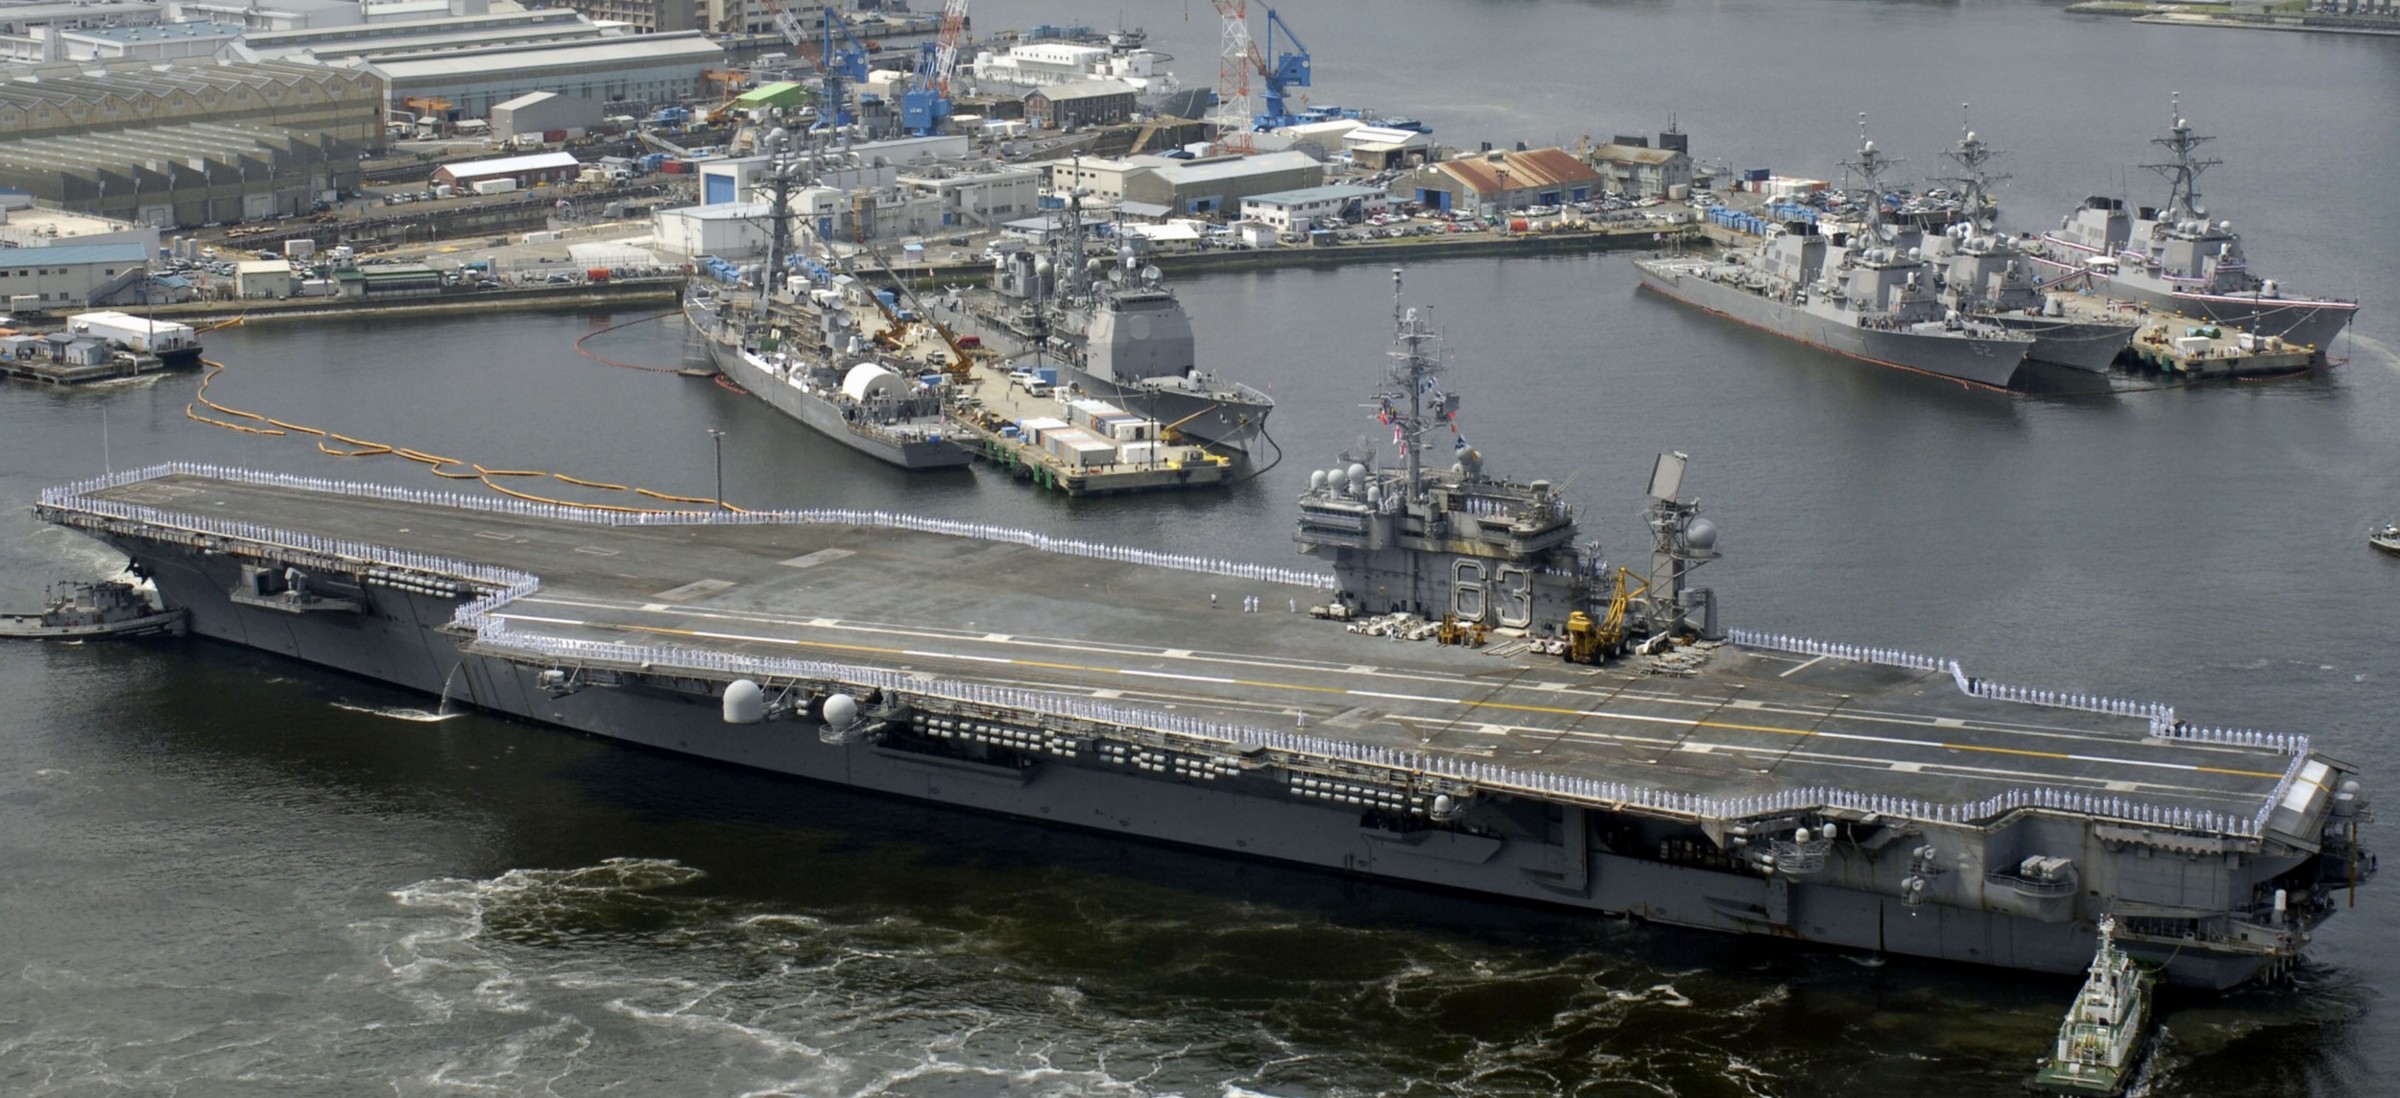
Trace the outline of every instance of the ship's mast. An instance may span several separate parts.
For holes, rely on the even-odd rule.
[[[1867,225],[1879,238],[1883,220],[1884,193],[1879,179],[1893,167],[1905,162],[1901,159],[1888,157],[1881,153],[1867,134],[1867,117],[1864,111],[1859,113],[1860,146],[1855,159],[1841,162],[1845,169],[1856,173],[1864,180],[1867,199]]]
[[[1381,408],[1395,429],[1396,443],[1401,447],[1405,473],[1404,488],[1407,500],[1423,500],[1423,454],[1426,446],[1446,423],[1451,399],[1440,390],[1439,379],[1446,369],[1438,351],[1439,337],[1430,329],[1429,308],[1407,307],[1402,300],[1402,271],[1393,269],[1395,338],[1392,346],[1386,382],[1379,394]],[[1435,397],[1436,409],[1429,413],[1424,403],[1429,395]]]
[[[1962,209],[1971,219],[1980,217],[1983,211],[1995,205],[1991,196],[1991,184],[2011,178],[2007,174],[1995,175],[1986,172],[1983,165],[2002,152],[1986,144],[1967,123],[1966,114],[1970,105],[1962,104],[1962,136],[1958,144],[1942,154],[1967,173],[1962,177],[1955,177],[1943,181],[1958,184],[1962,190]]]
[[[792,246],[792,221],[790,201],[796,167],[790,135],[779,129],[768,137],[772,159],[770,177],[771,207],[769,213],[770,237],[765,271],[762,276],[758,312],[761,317],[766,316],[775,292],[788,280],[787,268]]]
[[[2197,135],[2181,114],[2178,94],[2172,99],[2175,118],[2168,137],[2152,139],[2152,143],[2168,150],[2172,157],[2168,162],[2141,165],[2167,178],[2171,189],[2167,208],[2173,216],[2196,219],[2204,215],[2204,210],[2197,204],[2201,194],[2196,189],[2197,178],[2207,169],[2220,164],[2221,160],[2196,158],[2193,154],[2199,145],[2214,139],[2213,135]]]

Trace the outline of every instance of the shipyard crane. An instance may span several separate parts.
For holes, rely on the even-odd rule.
[[[1312,87],[1311,70],[1312,59],[1307,47],[1273,7],[1266,11],[1267,41],[1264,56],[1275,56],[1274,67],[1262,71],[1265,83],[1264,110],[1254,120],[1254,129],[1266,131],[1303,121],[1290,113],[1287,107],[1288,89]],[[1275,54],[1275,35],[1280,27],[1293,51]]]
[[[1217,146],[1220,150],[1246,153],[1256,150],[1250,133],[1276,129],[1302,120],[1289,112],[1288,99],[1291,90],[1312,85],[1312,59],[1308,49],[1275,9],[1266,9],[1268,48],[1263,52],[1248,31],[1247,0],[1214,0],[1223,25],[1216,111],[1210,116],[1220,129]],[[1263,81],[1265,110],[1254,114],[1251,108],[1251,77],[1255,73]],[[1276,56],[1272,66],[1268,61],[1278,27],[1293,49]]]
[[[820,108],[820,124],[840,128],[852,124],[856,119],[850,107],[846,85],[865,82],[868,70],[869,52],[831,5],[823,5],[822,42],[811,42],[800,16],[779,4],[773,17],[779,31],[789,44],[805,53],[814,49],[813,59],[820,72],[823,104]]]
[[[946,100],[954,94],[952,83],[956,75],[967,24],[968,0],[946,0],[938,34],[934,47],[932,85],[935,91]]]

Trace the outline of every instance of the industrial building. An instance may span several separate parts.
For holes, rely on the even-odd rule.
[[[472,188],[475,184],[499,180],[510,180],[519,188],[573,182],[580,177],[581,165],[572,154],[563,152],[546,152],[525,155],[456,163],[438,167],[432,176],[434,183],[451,185],[463,190]]]
[[[1343,134],[1342,150],[1355,166],[1363,170],[1384,170],[1419,165],[1435,156],[1431,134],[1421,130],[1379,126],[1363,126]]]
[[[1135,110],[1136,90],[1132,85],[1112,78],[1060,84],[1037,89],[1024,96],[1024,118],[1038,128],[1068,130],[1093,125],[1111,125],[1131,120]]]
[[[1237,214],[1242,200],[1253,196],[1320,186],[1325,180],[1326,166],[1301,151],[1285,151],[1245,157],[1228,156],[1191,160],[1162,159],[1161,163],[1128,173],[1123,182],[1123,200],[1160,206],[1178,214]]]
[[[485,118],[496,105],[532,92],[549,92],[603,103],[665,104],[687,102],[700,94],[701,72],[723,64],[724,49],[695,31],[634,35],[621,27],[600,25],[571,10],[489,11],[488,0],[434,0],[457,5],[459,13],[393,21],[251,34],[233,50],[245,58],[293,60],[370,71],[385,78],[392,105],[451,119]]]
[[[1607,181],[1607,189],[1621,194],[1661,198],[1676,197],[1687,192],[1693,177],[1693,163],[1688,151],[1688,134],[1669,132],[1660,134],[1658,147],[1650,147],[1646,139],[1620,136],[1593,152],[1591,160]]]
[[[163,6],[143,0],[119,0],[105,5],[82,2],[18,3],[0,6],[0,62],[36,63],[81,57],[65,49],[66,35],[81,30],[141,26],[159,23],[163,17]]]
[[[564,6],[598,22],[622,24],[637,34],[651,34],[709,29],[707,3],[703,0],[566,0]]]
[[[1268,224],[1281,233],[1300,232],[1364,218],[1388,209],[1391,197],[1383,188],[1355,185],[1336,184],[1246,197],[1240,201],[1242,220]]]
[[[144,279],[151,250],[140,243],[115,242],[109,243],[0,248],[0,300],[10,312],[55,311],[87,308],[97,298],[105,299]]]
[[[1405,182],[1418,204],[1439,211],[1496,212],[1540,205],[1552,206],[1588,201],[1606,189],[1602,174],[1567,150],[1555,148],[1474,153],[1420,167]]]
[[[357,186],[359,153],[381,143],[384,93],[381,81],[369,73],[288,62],[249,63],[190,59],[160,63],[129,61],[37,65],[25,77],[0,83],[0,185],[25,191],[46,204],[159,226],[230,222],[305,212],[330,193]]]
[[[739,202],[657,210],[652,215],[654,244],[660,251],[684,257],[710,255],[739,260],[763,255],[770,239],[770,202]]]
[[[603,104],[596,100],[550,92],[532,92],[498,104],[492,108],[489,119],[492,136],[504,140],[519,138],[542,139],[545,134],[564,131],[568,137],[578,136],[601,123],[603,118]]]

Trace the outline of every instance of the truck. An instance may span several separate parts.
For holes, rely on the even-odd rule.
[[[471,190],[478,195],[489,195],[506,193],[515,191],[518,185],[516,180],[511,178],[474,181],[471,185]]]

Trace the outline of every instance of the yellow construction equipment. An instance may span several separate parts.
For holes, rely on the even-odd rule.
[[[1566,628],[1568,643],[1565,658],[1571,662],[1596,665],[1621,649],[1627,638],[1625,627],[1629,605],[1633,598],[1646,593],[1647,583],[1628,569],[1619,567],[1611,600],[1603,619],[1595,623],[1586,612],[1578,610],[1571,613]]]

